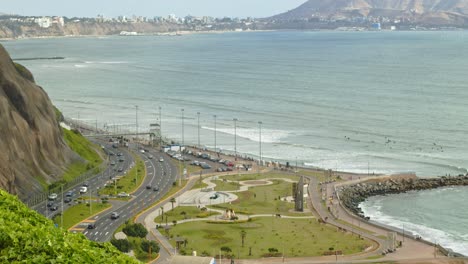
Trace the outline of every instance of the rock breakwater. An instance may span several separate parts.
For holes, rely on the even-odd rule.
[[[427,190],[450,186],[468,186],[468,175],[463,176],[451,177],[429,178],[387,178],[383,180],[372,180],[352,185],[340,187],[338,190],[342,204],[348,209],[360,217],[365,217],[362,211],[359,207],[359,204],[365,201],[368,197],[380,195],[404,193],[410,191]]]

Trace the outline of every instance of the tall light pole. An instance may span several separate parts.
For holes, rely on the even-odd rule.
[[[258,122],[259,126],[259,165],[261,164],[262,160],[262,123],[263,125],[262,121],[260,121]]]
[[[233,119],[234,123],[234,139],[235,155],[235,159],[237,162],[237,131],[236,133],[237,129],[237,123],[238,119],[236,118]]]
[[[216,139],[217,134],[216,127],[217,116],[215,115],[213,115],[214,119],[214,151],[217,152]]]
[[[136,140],[138,143],[138,107],[139,106],[135,105],[136,113],[135,111],[136,115]]]
[[[159,107],[159,121],[160,137],[160,147],[162,151],[162,109],[160,105]]]
[[[200,112],[197,112],[198,120],[198,149],[200,149]]]
[[[184,146],[184,109],[181,109],[182,117],[182,146]],[[182,149],[181,150],[182,152]]]

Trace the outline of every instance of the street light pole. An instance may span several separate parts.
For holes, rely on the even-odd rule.
[[[181,109],[182,115],[182,146],[184,146],[184,109]],[[181,151],[182,153],[182,148]]]
[[[136,140],[138,143],[138,107],[137,105],[135,106],[136,110]]]
[[[216,115],[212,116],[214,117],[214,151],[217,152],[216,139],[217,135],[215,134],[217,134],[216,125],[217,125],[216,123],[217,119],[216,121],[217,116]]]
[[[200,149],[200,112],[197,112],[198,120],[198,149]]]
[[[161,111],[162,109],[159,105],[159,121],[160,137],[160,147],[162,151],[162,111]]]
[[[235,161],[237,161],[237,123],[238,119],[236,118],[233,119],[234,123],[234,133],[235,131],[234,135],[235,155]]]

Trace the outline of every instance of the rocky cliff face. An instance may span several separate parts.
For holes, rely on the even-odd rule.
[[[0,38],[38,37],[57,36],[90,36],[113,35],[119,34],[122,31],[131,31],[147,34],[182,30],[186,30],[190,29],[183,25],[172,24],[136,23],[114,23],[108,22],[104,23],[90,22],[69,22],[63,27],[55,24],[48,28],[41,28],[36,24],[26,24],[4,23],[0,23]]]
[[[18,194],[21,198],[25,198],[34,193],[43,189],[43,185],[57,180],[71,159],[73,154],[64,141],[62,135],[62,131],[57,120],[54,108],[48,96],[43,89],[35,84],[32,74],[25,68],[20,65],[13,63],[5,49],[0,44],[0,187],[14,194]]]

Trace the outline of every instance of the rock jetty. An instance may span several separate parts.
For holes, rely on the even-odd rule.
[[[365,217],[362,211],[359,207],[359,204],[365,201],[368,197],[380,195],[404,193],[409,191],[426,190],[450,186],[468,186],[468,175],[463,176],[432,178],[387,178],[383,180],[372,180],[360,183],[354,185],[344,186],[338,189],[339,194],[343,205],[355,214],[361,217]]]

